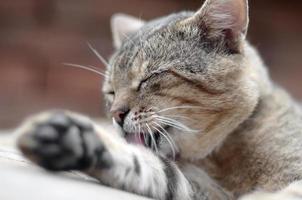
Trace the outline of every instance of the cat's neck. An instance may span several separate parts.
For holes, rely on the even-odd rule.
[[[301,114],[301,108],[292,98],[287,92],[278,86],[273,86],[270,93],[260,96],[258,104],[255,109],[252,115],[239,126],[234,132],[245,132],[247,126],[251,130],[256,123],[258,124],[256,128],[261,128],[258,126],[269,126],[269,122],[274,123],[278,123],[277,119],[286,114],[287,115],[296,115],[298,118]],[[276,119],[276,120],[267,121],[268,119]],[[266,121],[268,123],[262,123]]]
[[[252,81],[256,82],[258,86],[259,96],[265,96],[273,92],[273,87],[274,87],[270,78],[268,70],[264,63],[262,58],[259,54],[255,47],[254,47],[247,41],[245,41],[244,46],[244,52],[247,62],[247,69],[246,73],[248,73]]]

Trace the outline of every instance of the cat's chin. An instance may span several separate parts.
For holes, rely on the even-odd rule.
[[[145,141],[143,133],[125,133],[125,138],[128,143],[141,145],[145,146]]]
[[[128,143],[145,146],[145,147],[153,149],[155,148],[155,144],[157,147],[163,134],[168,134],[167,130],[171,127],[165,127],[162,131],[162,133],[158,132],[160,131],[152,132],[152,137],[150,133],[146,134],[142,133],[131,133],[125,132],[124,135],[125,138]]]

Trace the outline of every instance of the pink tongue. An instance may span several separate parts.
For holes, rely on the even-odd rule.
[[[130,133],[126,136],[126,140],[130,143],[144,145],[144,143],[143,136],[141,135]]]

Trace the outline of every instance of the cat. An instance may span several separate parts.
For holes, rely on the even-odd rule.
[[[302,197],[297,188],[302,178],[302,112],[300,107],[286,92],[271,81],[266,68],[257,52],[246,40],[249,20],[247,0],[207,0],[197,12],[182,12],[159,18],[148,22],[121,14],[114,15],[111,21],[115,50],[108,64],[103,87],[103,92],[115,126],[118,131],[109,133],[94,121],[85,116],[67,111],[58,111],[46,112],[28,119],[18,130],[19,138],[17,142],[19,148],[27,158],[44,168],[52,171],[79,170],[96,178],[103,184],[159,200],[225,200],[241,198],[244,194],[250,194],[245,199],[291,199]]]

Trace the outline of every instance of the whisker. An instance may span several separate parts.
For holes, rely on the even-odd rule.
[[[96,67],[90,66],[86,66],[78,64],[68,63],[61,63],[65,66],[66,66],[78,68],[93,72],[104,77],[108,77],[107,76],[106,74],[99,71]]]
[[[155,140],[154,137],[153,133],[149,125],[146,123],[146,126],[151,137],[152,143],[152,147],[154,144],[154,147],[157,154],[158,152],[157,145]]]
[[[167,131],[168,130],[165,130],[162,126],[161,124],[160,126],[160,124],[156,122],[151,122],[155,124],[160,128],[166,133],[167,137],[171,138],[170,139],[173,143],[176,148],[176,144],[172,138]]]
[[[151,126],[156,130],[166,139],[170,146],[173,154],[173,158],[175,161],[176,152],[174,148],[174,145],[172,145],[171,139],[168,138],[166,134],[165,134],[157,128],[155,127],[157,126]],[[165,129],[158,124],[155,125],[159,126],[163,131]]]
[[[168,125],[177,129],[182,130],[188,132],[189,132],[189,131],[180,126],[179,126],[176,124],[171,123],[171,122],[160,119],[158,121],[166,125]]]
[[[165,112],[166,111],[176,109],[194,109],[192,108],[205,109],[203,107],[197,106],[178,106],[174,107],[171,107],[163,109],[159,111],[156,112],[158,113]]]
[[[135,139],[137,139],[139,135],[137,129],[137,127],[134,123],[134,129]]]
[[[167,125],[172,126],[175,128],[180,129],[178,130],[183,130],[187,132],[199,132],[199,130],[195,130],[190,128],[182,123],[174,119],[158,115],[157,116],[154,112],[151,116],[139,122],[141,122],[142,123],[150,121],[148,120],[157,119],[159,121],[163,122]]]
[[[110,68],[110,66],[108,62],[107,62],[105,58],[103,58],[95,48],[88,42],[87,43],[87,44],[90,49],[97,57],[107,68]]]
[[[176,129],[191,133],[197,133],[200,131],[196,130],[190,129],[187,127],[183,127],[176,124],[174,124],[168,121],[162,120],[157,120],[160,122],[166,125],[176,128]]]
[[[146,143],[147,141],[146,137],[146,133],[143,131],[142,130],[144,139],[144,144],[147,145],[147,143]],[[140,123],[139,125],[140,130],[139,128],[140,131],[141,128]]]
[[[166,123],[170,123],[168,124],[174,125],[175,129],[177,126],[178,128],[188,132],[198,132],[198,130],[195,130],[188,127],[182,123],[174,119],[169,118],[167,117],[159,116],[155,116],[156,119],[157,117],[157,119]]]
[[[142,141],[141,134],[141,127],[139,123],[138,125],[138,129],[139,137],[140,141]],[[146,138],[144,133],[142,133],[144,138],[144,141],[143,139],[145,146],[146,144]]]
[[[179,115],[162,115],[163,117],[173,117],[182,119],[193,120],[192,118],[187,117]],[[174,118],[172,118],[172,119],[173,119]]]

